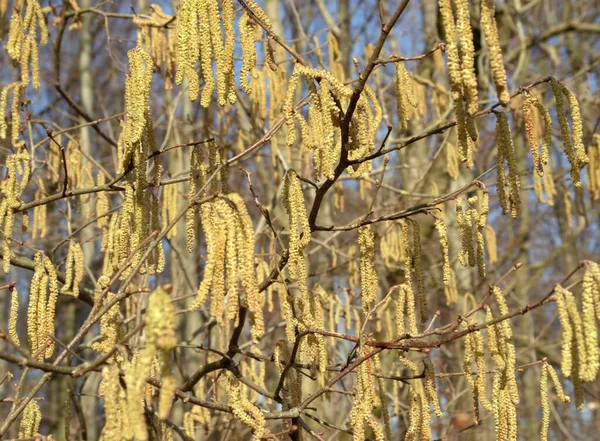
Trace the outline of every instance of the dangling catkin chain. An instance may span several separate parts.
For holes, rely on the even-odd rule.
[[[492,74],[496,89],[497,96],[500,103],[505,107],[511,99],[507,88],[507,80],[506,73],[502,58],[502,50],[500,46],[498,31],[495,16],[495,0],[481,0],[480,6],[481,8],[481,25],[488,48]]]
[[[513,218],[517,218],[520,207],[520,182],[518,174],[515,151],[507,115],[504,113],[496,113],[497,120],[496,127],[496,134],[498,150],[497,167],[497,189],[501,206],[504,214],[508,214],[508,201],[510,204],[510,213]],[[504,166],[505,161],[508,165],[508,175],[509,197],[507,203],[505,191],[506,182]]]
[[[298,287],[302,295],[308,292],[306,263],[303,251],[310,241],[311,237],[311,232],[300,182],[295,172],[291,169],[286,176],[282,196],[282,201],[288,215],[290,232],[289,247],[289,258],[288,262],[290,277],[294,280],[298,280]]]
[[[263,412],[250,401],[248,399],[243,389],[243,385],[229,370],[227,373],[227,385],[226,387],[228,403],[231,407],[234,416],[243,423],[252,429],[252,440],[257,441],[265,437],[271,437],[270,433],[266,426],[266,421]]]
[[[36,400],[31,400],[26,406],[23,412],[21,423],[19,429],[19,433],[18,438],[23,439],[29,438],[33,438],[39,431],[41,421],[42,417],[40,408]]]
[[[442,219],[436,219],[434,226],[438,233],[439,239],[440,250],[442,255],[442,268],[443,282],[444,286],[449,286],[450,282],[450,272],[449,249],[449,244],[447,231],[445,223]]]
[[[20,340],[17,331],[17,326],[19,307],[19,294],[17,290],[15,285],[10,285],[9,289],[11,293],[10,312],[9,321],[9,333],[10,337],[14,343],[18,346],[20,346]]]
[[[16,63],[20,63],[21,73],[21,82],[25,87],[30,83],[29,64],[29,60],[31,60],[31,77],[34,90],[38,90],[40,87],[39,62],[37,34],[38,27],[40,36],[39,41],[43,46],[47,43],[49,35],[41,5],[37,0],[27,0],[26,12],[24,17],[21,16],[21,7],[14,7],[10,20],[8,36],[8,40],[6,44],[6,49],[11,59]]]
[[[550,415],[549,400],[547,388],[548,384],[548,375],[549,373],[555,387],[558,398],[565,403],[570,403],[570,397],[565,395],[561,384],[557,374],[551,365],[544,361],[542,365],[540,381],[540,387],[542,410],[542,424],[540,437],[541,441],[547,441],[550,419]]]
[[[397,112],[399,125],[398,129],[401,134],[407,130],[407,123],[413,116],[414,110],[417,106],[417,102],[415,98],[413,81],[403,62],[397,62],[395,65],[395,88],[397,103]]]
[[[470,16],[468,4],[468,0],[454,0],[456,6],[457,14],[457,28],[459,40],[461,45],[460,49],[461,57],[461,77],[467,104],[467,112],[470,116],[477,112],[478,108],[478,100],[477,79],[474,66],[475,54],[475,50],[473,42],[473,34],[470,22]]]
[[[27,330],[31,353],[39,360],[42,361],[47,358],[51,357],[54,350],[54,340],[48,336],[55,334],[54,323],[55,307],[58,295],[58,282],[56,272],[48,257],[36,252],[35,259],[34,273],[31,281],[27,319]]]
[[[565,153],[571,166],[571,179],[575,187],[581,187],[580,171],[589,161],[582,140],[583,133],[581,116],[578,103],[576,97],[563,85],[554,80],[550,83],[556,102],[556,107],[557,115],[561,131]],[[570,106],[573,132],[571,136],[564,106],[564,97],[566,97]]]
[[[207,255],[203,279],[198,289],[197,297],[190,307],[191,310],[200,308],[211,291],[211,313],[219,324],[223,324],[225,295],[229,295],[228,299],[227,318],[237,324],[240,304],[246,306],[251,314],[251,334],[257,342],[264,332],[263,311],[264,296],[260,294],[254,266],[254,252],[255,242],[254,229],[243,200],[238,194],[232,193],[227,196],[229,203],[221,199],[202,205],[201,210],[202,225],[207,243]],[[243,301],[239,298],[238,287],[240,283],[245,295]]]
[[[66,262],[65,281],[61,292],[67,292],[72,289],[73,296],[77,298],[79,294],[79,285],[83,279],[84,265],[84,257],[81,245],[74,241],[70,241]]]
[[[374,235],[370,226],[363,226],[358,229],[360,254],[361,293],[362,292],[361,298],[363,314],[367,315],[373,303],[377,299],[378,285],[378,277],[375,270]]]

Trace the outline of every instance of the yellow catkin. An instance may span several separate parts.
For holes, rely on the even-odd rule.
[[[532,156],[535,170],[539,176],[543,176],[543,169],[541,157],[538,147],[539,142],[538,137],[535,116],[534,118],[533,110],[535,106],[534,99],[528,96],[527,98],[523,100],[523,115],[529,148]]]
[[[461,45],[460,49],[461,59],[461,76],[467,103],[467,111],[471,116],[478,111],[478,98],[477,79],[474,66],[475,54],[475,50],[473,42],[473,34],[470,22],[470,15],[469,11],[468,0],[455,0],[457,19],[457,28],[459,40]]]
[[[398,129],[401,134],[406,131],[408,122],[413,116],[416,105],[416,101],[414,98],[414,86],[411,78],[403,62],[395,63],[395,88],[397,104],[397,112],[399,125]]]
[[[506,346],[501,341],[503,337],[499,327],[502,325],[494,324],[487,327],[487,341],[489,350],[493,360],[500,371],[504,371],[506,366],[505,359],[506,355],[505,350]],[[485,309],[486,311],[486,322],[490,322],[495,318],[490,307],[486,305]]]
[[[10,337],[17,346],[20,346],[20,342],[19,337],[17,331],[17,326],[19,306],[19,294],[15,286],[11,286],[10,290],[11,292],[11,301],[9,323],[9,333]]]
[[[570,107],[572,124],[572,136],[574,152],[578,167],[581,168],[590,161],[586,154],[583,142],[583,124],[578,101],[574,94],[563,85],[561,83],[561,89],[564,96],[566,97]]]
[[[476,259],[479,277],[484,278],[485,276],[485,264],[484,255],[485,247],[484,240],[487,223],[487,218],[489,214],[489,194],[485,191],[483,191],[481,199],[481,207],[476,219],[473,220],[476,225],[476,242],[477,246]]]
[[[542,409],[542,421],[540,437],[540,441],[548,441],[548,434],[550,418],[550,411],[547,388],[548,384],[548,367],[546,363],[542,363],[540,382],[541,405]]]
[[[269,431],[266,427],[266,421],[263,412],[251,402],[249,401],[244,392],[241,382],[232,374],[227,372],[227,396],[228,402],[231,407],[234,416],[243,423],[252,429],[252,440],[257,440],[270,435]]]
[[[457,198],[455,202],[456,214],[456,220],[461,240],[461,248],[458,255],[458,259],[461,265],[465,267],[469,264],[469,256],[474,255],[473,243],[472,224],[471,217],[465,214],[463,207],[464,200],[461,198]]]
[[[423,361],[425,368],[424,372],[425,376],[424,386],[425,392],[428,402],[432,404],[436,415],[438,418],[442,418],[443,416],[435,386],[435,374],[432,362],[429,358],[425,358]]]
[[[443,282],[444,286],[449,286],[450,282],[450,272],[449,251],[449,247],[447,231],[445,223],[440,219],[436,219],[435,223],[434,225],[438,233],[439,239],[440,249],[442,256],[442,266]]]
[[[303,251],[310,241],[311,237],[311,232],[305,205],[304,198],[298,177],[294,171],[290,170],[286,176],[283,191],[282,201],[288,215],[289,226],[290,230],[288,270],[292,280],[297,280],[298,284],[298,288],[302,297],[308,297],[307,275],[306,260]]]
[[[37,434],[38,434],[42,417],[40,408],[36,400],[33,399],[26,405],[23,411],[23,415],[19,429],[19,433],[18,438],[26,439],[27,438],[33,438]]]
[[[446,52],[448,59],[448,70],[450,78],[450,82],[452,97],[456,103],[462,95],[462,77],[459,50],[457,43],[457,35],[455,21],[452,7],[451,0],[439,0],[438,3],[444,31],[446,44]]]
[[[44,270],[46,274],[48,283],[48,298],[46,304],[45,319],[45,323],[43,324],[45,333],[54,336],[55,332],[54,322],[56,305],[59,291],[56,269],[48,257],[44,256],[43,260]],[[50,339],[45,352],[45,358],[50,358],[53,354],[55,345],[54,343],[54,339]],[[46,287],[42,285],[41,289],[44,291],[39,294],[45,296]]]
[[[579,114],[579,108],[576,100],[570,91],[556,81],[551,81],[550,83],[556,102],[556,110],[561,132],[564,150],[571,167],[571,179],[575,187],[581,187],[580,169],[589,161],[585,153],[583,145],[581,141],[582,132],[581,125],[581,118]],[[571,135],[565,109],[564,96],[567,96],[571,107],[573,126],[573,141]]]
[[[553,383],[558,397],[563,403],[570,403],[570,397],[565,394],[562,385],[558,376],[556,372],[553,367],[549,364],[545,363],[547,366],[548,372]]]
[[[256,58],[255,37],[257,25],[255,21],[250,18],[245,12],[240,19],[238,25],[243,56],[243,61],[240,73],[240,81],[241,89],[247,94],[251,94],[252,89],[248,80],[248,76],[256,66]]]
[[[372,304],[376,299],[378,287],[378,279],[374,264],[375,255],[374,254],[374,234],[369,226],[364,226],[359,228],[358,232],[359,236],[360,262],[361,286],[362,295],[361,298],[363,313],[367,315]]]
[[[563,294],[569,319],[573,333],[573,341],[571,345],[572,356],[574,363],[578,369],[573,373],[572,378],[577,377],[580,382],[587,382],[594,381],[598,372],[597,355],[590,357],[587,344],[588,338],[585,334],[586,329],[582,316],[578,310],[574,295],[568,289],[560,288]],[[592,340],[594,341],[593,352],[598,352],[597,334]],[[595,362],[591,363],[594,358],[596,358]]]
[[[501,206],[504,214],[507,214],[509,210],[505,194],[506,179],[504,173],[504,163],[507,162],[508,166],[508,176],[510,212],[513,218],[517,218],[520,207],[520,182],[517,169],[515,150],[507,117],[505,113],[497,113],[496,135],[498,148],[497,175],[497,189]]]
[[[588,149],[589,164],[588,169],[588,178],[587,182],[589,191],[594,201],[600,199],[600,134],[594,134],[590,145]]]
[[[473,152],[475,149],[475,145],[473,141],[476,132],[473,126],[470,129],[470,124],[474,124],[466,113],[462,97],[460,97],[455,102],[455,106],[456,128],[458,145],[459,157],[462,162],[465,162],[467,167],[471,169],[474,165],[473,158]]]
[[[566,377],[570,377],[572,372],[572,349],[573,331],[569,317],[569,314],[567,310],[567,303],[565,297],[565,291],[559,284],[555,288],[555,293],[554,298],[557,305],[559,320],[561,325],[562,331],[561,367],[561,371]]]
[[[587,359],[587,365],[583,381],[594,381],[600,367],[600,353],[598,341],[598,335],[596,325],[596,310],[600,305],[595,305],[594,296],[594,292],[596,284],[593,274],[589,269],[586,269],[583,280],[582,295],[582,321]]]
[[[481,0],[481,25],[488,48],[492,74],[499,102],[503,105],[506,106],[510,100],[510,96],[507,89],[507,80],[506,73],[502,57],[502,50],[500,44],[497,26],[495,16],[495,0]]]
[[[406,294],[406,290],[401,286],[398,290],[398,294],[395,301],[396,311],[395,315],[396,321],[396,335],[399,337],[405,335],[405,325],[404,318],[405,314]]]
[[[419,441],[423,439],[421,436],[422,403],[419,394],[411,387],[409,395],[410,399],[409,410],[409,425],[405,437],[405,441]]]
[[[121,324],[119,306],[118,301],[101,317],[100,324],[100,340],[93,343],[91,348],[99,353],[106,354],[110,352],[120,340],[121,336],[121,332],[120,328]],[[113,300],[115,296],[111,293],[108,293],[106,297],[106,301],[109,302]],[[110,359],[112,360],[121,360],[122,358],[115,354],[116,355]],[[97,288],[101,289],[102,284],[98,283]],[[101,298],[98,298],[97,304],[100,305]]]
[[[408,322],[408,330],[411,335],[417,335],[418,331],[416,319],[414,295],[411,284],[406,283],[401,286],[405,290],[406,306],[406,315]]]
[[[235,247],[237,251],[240,264],[240,277],[242,286],[246,295],[245,302],[251,314],[251,334],[255,341],[258,341],[262,336],[264,332],[263,305],[265,298],[259,291],[255,270],[254,258],[255,240],[254,229],[243,199],[237,194],[231,193],[228,197],[235,207],[237,212],[236,223],[236,240]]]
[[[102,373],[102,381],[100,385],[99,392],[104,399],[105,424],[102,430],[102,435],[103,439],[128,439],[132,437],[131,429],[129,426],[129,418],[127,413],[126,396],[126,392],[120,382],[118,366],[114,365],[104,366]]]

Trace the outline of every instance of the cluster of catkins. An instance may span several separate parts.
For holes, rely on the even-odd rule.
[[[215,72],[213,72],[213,62],[216,67],[216,86],[218,103],[222,106],[236,103],[234,71],[234,47],[235,43],[234,24],[234,9],[232,0],[221,1],[221,12],[217,0],[183,0],[180,6],[177,23],[177,44],[176,48],[177,68],[175,80],[176,84],[180,84],[187,78],[189,86],[189,99],[195,101],[200,94],[200,103],[204,108],[210,105],[215,87]],[[255,69],[257,57],[255,44],[259,25],[255,20],[259,20],[266,29],[271,29],[272,25],[269,19],[259,6],[253,0],[246,2],[250,12],[243,13],[238,23],[243,59],[240,75],[240,83],[243,91],[250,95],[251,87],[247,77]],[[201,94],[199,78],[194,65],[199,59],[204,85]],[[274,66],[272,51],[266,49],[265,54],[270,66]]]
[[[176,345],[175,324],[175,310],[170,297],[170,285],[162,285],[150,294],[145,326],[145,346],[133,354],[130,360],[125,360],[121,354],[116,354],[109,358],[107,366],[103,367],[100,393],[104,399],[106,422],[101,435],[103,440],[148,440],[148,432],[145,416],[145,405],[151,405],[155,388],[145,383],[149,376],[160,374],[161,386],[157,410],[159,419],[164,421],[168,418],[175,392],[176,383],[171,366],[172,351]],[[122,337],[121,321],[118,303],[114,303],[101,319],[101,340],[95,344],[93,348],[103,354],[109,354]],[[114,295],[110,294],[104,297],[104,306],[114,302]],[[102,292],[108,288],[105,284],[107,280],[99,281],[99,291]],[[126,387],[121,382],[121,371],[125,371],[123,377]]]
[[[224,198],[202,204],[200,210],[204,235],[207,241],[207,257],[203,279],[199,287],[197,296],[190,309],[200,308],[206,300],[209,293],[211,301],[210,312],[219,325],[226,325],[228,330],[231,323],[237,326],[239,319],[240,307],[245,307],[250,312],[251,333],[254,340],[258,341],[264,333],[263,312],[264,296],[260,293],[254,267],[254,257],[255,239],[253,225],[242,197],[235,193],[230,193]]]
[[[342,82],[327,70],[320,70],[297,64],[289,82],[286,96],[283,105],[283,111],[288,131],[286,141],[288,147],[293,146],[297,140],[295,124],[297,120],[301,132],[303,144],[312,152],[315,172],[318,179],[322,175],[329,179],[333,178],[336,165],[339,161],[341,149],[341,126],[342,122],[340,105],[346,105],[353,93],[353,89]],[[383,113],[375,94],[369,86],[365,86],[364,93],[358,100],[355,113],[349,126],[349,138],[347,143],[348,157],[349,161],[360,161],[370,154]],[[299,111],[294,110],[293,103],[295,92],[301,78],[305,78],[309,92],[308,119]],[[347,169],[350,176],[357,177],[371,170],[371,161],[364,161]]]
[[[560,285],[556,285],[554,298],[558,308],[558,313],[562,331],[561,367],[563,375],[571,379],[574,385],[576,405],[580,410],[583,406],[583,396],[582,383],[594,381],[597,377],[600,366],[600,354],[596,321],[600,319],[600,267],[596,262],[587,261],[582,285],[581,306],[581,313],[578,307],[573,293]]]

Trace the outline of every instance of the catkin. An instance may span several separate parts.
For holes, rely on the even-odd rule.
[[[436,219],[435,223],[434,225],[438,233],[439,239],[440,248],[442,256],[442,266],[443,282],[444,286],[450,286],[450,277],[449,246],[447,231],[445,223],[440,219]]]
[[[600,359],[598,337],[596,325],[595,308],[600,307],[600,305],[594,305],[594,291],[596,282],[592,273],[589,269],[586,269],[583,280],[582,295],[582,321],[585,346],[587,357],[587,366],[585,369],[585,374],[582,381],[594,381],[600,367]]]
[[[587,182],[589,191],[594,201],[600,199],[600,134],[594,134],[590,145],[588,149],[589,164],[588,169],[588,178]]]
[[[506,73],[502,58],[502,50],[500,44],[497,26],[495,18],[495,0],[481,0],[480,6],[481,8],[481,25],[488,48],[491,68],[497,95],[499,102],[505,107],[511,99],[507,89],[507,80]]]
[[[461,66],[461,76],[465,95],[467,103],[467,111],[471,116],[478,111],[478,98],[477,79],[474,66],[475,56],[475,50],[473,42],[473,34],[470,22],[470,18],[468,0],[455,0],[457,19],[456,25],[460,42]]]
[[[547,366],[548,373],[549,373],[555,388],[558,398],[564,403],[570,403],[570,397],[565,394],[563,389],[559,378],[556,372],[553,367],[549,364],[545,363]]]
[[[257,441],[264,437],[270,436],[270,432],[266,427],[266,421],[262,411],[249,401],[242,389],[242,384],[234,375],[229,372],[227,374],[227,396],[228,402],[231,407],[234,416],[243,423],[252,429],[252,439]]]
[[[415,108],[417,104],[414,95],[414,87],[412,79],[403,62],[397,62],[395,65],[395,90],[397,102],[397,112],[399,125],[398,129],[401,134],[406,131],[408,122],[413,116]]]
[[[371,226],[363,226],[358,229],[359,238],[360,260],[361,288],[362,294],[361,298],[363,313],[367,315],[373,302],[376,300],[378,287],[378,279],[374,264],[375,255],[374,252],[374,234],[371,229]]]
[[[581,187],[581,183],[580,170],[589,160],[586,155],[581,139],[582,135],[582,124],[577,101],[573,94],[561,84],[555,81],[551,81],[550,83],[556,102],[556,111],[561,131],[561,135],[566,156],[571,166],[571,180],[575,187]],[[564,105],[564,96],[566,96],[571,107],[571,114],[573,125],[573,138],[572,140]]]
[[[565,295],[565,291],[559,284],[555,288],[555,293],[554,298],[557,305],[559,320],[561,325],[562,331],[561,365],[561,371],[566,377],[570,377],[572,372],[572,349],[573,331],[569,317]]]
[[[497,174],[497,189],[501,206],[504,214],[508,214],[508,204],[506,198],[505,191],[506,179],[504,173],[504,162],[506,161],[508,165],[508,177],[510,212],[513,218],[517,218],[520,207],[520,182],[517,169],[515,150],[507,117],[505,113],[497,113],[496,134],[498,149]]]
[[[424,372],[425,376],[424,386],[425,392],[428,402],[432,404],[436,415],[438,418],[442,418],[443,416],[435,386],[435,374],[432,362],[429,358],[425,358],[423,361],[425,368]]]
[[[460,61],[459,49],[457,43],[457,35],[454,16],[452,8],[451,0],[439,0],[438,3],[444,31],[446,44],[446,52],[448,59],[448,68],[450,79],[450,83],[453,101],[457,102],[462,95],[462,75]]]
[[[14,343],[18,346],[20,346],[20,342],[19,337],[17,331],[17,325],[19,306],[19,294],[15,286],[10,286],[11,295],[11,301],[9,321],[9,333],[10,337]]]
[[[33,438],[37,434],[38,434],[42,417],[40,408],[36,400],[32,399],[25,407],[23,411],[23,415],[19,429],[19,433],[18,437],[23,439],[28,438]]]

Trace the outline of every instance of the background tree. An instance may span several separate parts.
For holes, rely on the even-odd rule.
[[[2,50],[0,105],[0,151],[3,167],[0,191],[1,320],[0,377],[0,437],[28,439],[38,433],[58,439],[356,439],[589,439],[600,429],[598,322],[600,318],[600,282],[597,201],[600,197],[599,9],[596,1],[426,1],[184,0],[173,2],[0,1]]]

